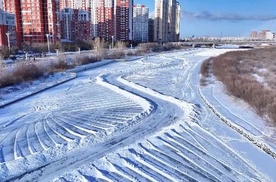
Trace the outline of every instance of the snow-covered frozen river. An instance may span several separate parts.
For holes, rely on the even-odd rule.
[[[209,86],[203,87],[199,85],[200,76],[199,72],[201,63],[211,56],[215,56],[229,50],[203,49],[196,49],[158,54],[131,61],[114,62],[78,73],[77,78],[6,107],[0,109],[0,181],[12,180],[17,181],[276,181],[276,163],[272,156],[262,150],[263,146],[275,154],[275,129],[267,124],[260,118],[244,103],[231,97],[224,93],[222,85],[214,80]],[[226,119],[231,123],[225,124]]]

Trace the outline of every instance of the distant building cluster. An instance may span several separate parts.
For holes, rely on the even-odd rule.
[[[271,30],[263,30],[261,31],[254,31],[250,32],[250,38],[254,40],[274,40],[276,37],[276,33],[274,32],[269,31]]]
[[[154,19],[149,18],[149,8],[144,5],[134,4],[132,0],[3,0],[1,5],[2,9],[0,12],[0,45],[13,46],[22,46],[22,44],[45,43],[49,41],[54,43],[59,41],[90,40],[99,37],[106,41],[114,41],[143,42],[165,42],[178,41],[180,32],[180,4],[175,0],[155,0],[155,15]]]

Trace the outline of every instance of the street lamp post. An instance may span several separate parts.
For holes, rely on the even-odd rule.
[[[48,51],[49,54],[50,52],[50,48],[49,39],[49,35],[51,34],[45,34],[47,38]]]
[[[6,34],[7,36],[8,46],[10,52],[10,34],[12,33],[8,32]]]
[[[114,40],[114,36],[111,36],[112,40],[112,43],[111,48],[113,49]]]

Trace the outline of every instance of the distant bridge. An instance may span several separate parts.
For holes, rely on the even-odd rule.
[[[211,41],[207,40],[209,41],[193,41],[179,42],[175,42],[172,44],[185,45],[191,45],[192,47],[201,46],[213,47],[221,45],[225,45],[229,44],[234,45],[247,45],[258,46],[266,44],[271,45],[276,45],[276,41],[257,40],[253,41],[255,40],[217,40]]]

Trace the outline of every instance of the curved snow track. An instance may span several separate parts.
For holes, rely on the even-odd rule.
[[[78,78],[37,95],[26,99],[0,110],[1,117],[0,124],[0,180],[28,181],[272,181],[276,179],[273,169],[276,165],[275,161],[225,124],[206,106],[197,91],[199,78],[198,71],[201,63],[207,56],[196,55],[203,50],[190,50],[147,57],[134,61],[114,63],[79,73]],[[258,164],[260,160],[266,163],[266,167]]]

